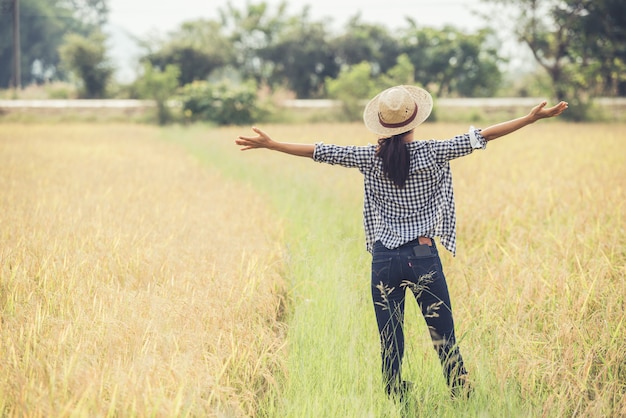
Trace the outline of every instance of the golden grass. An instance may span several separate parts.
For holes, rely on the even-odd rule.
[[[90,127],[86,125],[52,126],[0,125],[0,416],[168,416],[255,415],[260,397],[274,383],[274,376],[283,366],[280,359],[284,341],[279,320],[283,307],[283,289],[278,273],[277,242],[280,230],[263,201],[247,189],[204,169],[178,148],[155,139],[160,135],[156,128],[133,126]]]
[[[454,405],[436,387],[441,378],[422,320],[407,321],[407,379],[415,381],[419,408],[425,416],[626,416],[626,235],[624,213],[626,198],[626,124],[568,124],[543,121],[489,144],[487,149],[452,162],[458,220],[458,257],[442,252],[462,349],[476,386],[475,398],[466,405]],[[219,158],[237,158],[249,168],[260,167],[278,201],[285,202],[296,236],[306,237],[301,254],[289,254],[306,267],[293,266],[289,273],[300,296],[294,301],[295,315],[290,324],[290,366],[299,371],[288,384],[284,409],[275,416],[341,416],[396,415],[378,404],[377,339],[369,294],[369,265],[363,249],[361,226],[362,179],[358,171],[321,165],[261,150],[236,156],[232,139],[247,128],[216,131],[212,147],[222,139],[229,142]],[[277,139],[295,142],[325,141],[329,143],[360,144],[374,141],[360,125],[317,125],[301,126],[260,126]],[[467,125],[427,124],[418,129],[420,138],[444,138],[466,131]],[[296,184],[315,198],[299,205],[293,203],[289,188]],[[347,259],[346,245],[360,247],[361,252]],[[407,318],[420,318],[413,304],[407,304]],[[293,252],[298,241],[290,238]]]
[[[155,128],[132,126],[0,126],[0,410],[7,415],[49,416],[88,415],[180,416],[185,415],[344,416],[406,416],[388,404],[380,393],[377,337],[369,293],[369,269],[361,227],[362,180],[358,172],[264,151],[240,153],[232,142],[236,135],[249,132],[248,128]],[[545,122],[489,144],[488,150],[452,162],[458,220],[458,257],[443,256],[463,354],[477,389],[469,403],[451,403],[442,384],[440,371],[423,323],[407,320],[406,378],[415,381],[416,410],[424,416],[626,416],[626,236],[624,218],[626,163],[626,125],[580,125]],[[373,141],[360,124],[261,126],[277,139],[297,142],[364,143]],[[282,285],[276,273],[285,268],[292,308],[287,353],[280,323]],[[428,124],[420,127],[419,137],[444,138],[467,129],[466,125]],[[189,147],[224,176],[205,170],[171,144],[152,140],[160,136]],[[276,204],[271,212],[257,194],[266,193]],[[251,183],[255,191],[226,179],[225,175]],[[287,246],[288,259],[279,258],[278,240]],[[407,318],[420,317],[412,303],[408,303]],[[260,395],[269,388],[271,400],[264,404]],[[283,237],[279,216],[287,218]]]
[[[444,264],[450,284],[459,330],[469,366],[478,380],[490,378],[481,374],[489,370],[496,382],[516,382],[524,399],[543,399],[533,408],[546,416],[626,416],[626,222],[626,125],[588,125],[539,123],[491,143],[486,150],[452,162],[458,214],[459,249],[455,260],[445,251]],[[426,124],[421,133],[424,137],[444,138],[468,128]]]
[[[498,364],[496,375],[501,382],[513,378],[518,382],[522,396],[531,399],[539,393],[544,403],[538,406],[544,416],[626,416],[626,236],[624,213],[626,198],[626,125],[587,125],[539,123],[488,145],[488,151],[454,163],[461,241],[459,259],[452,263],[457,297],[461,297],[459,314],[470,334],[468,348],[478,345],[474,355],[481,356],[479,349],[487,349]]]

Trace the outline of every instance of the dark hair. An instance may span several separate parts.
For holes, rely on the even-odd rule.
[[[384,138],[378,139],[378,148],[375,155],[381,158],[384,172],[387,176],[397,187],[402,188],[404,187],[409,175],[410,154],[403,139],[407,132]]]

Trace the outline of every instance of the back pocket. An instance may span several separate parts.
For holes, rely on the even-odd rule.
[[[391,267],[392,258],[387,256],[382,256],[378,257],[374,257],[372,263],[372,282],[377,284],[381,282],[385,284],[389,282],[389,278]]]

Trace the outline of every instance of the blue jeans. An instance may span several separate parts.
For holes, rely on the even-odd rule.
[[[404,335],[403,331],[405,298],[406,290],[410,289],[415,297],[427,324],[434,347],[439,357],[447,384],[454,389],[459,384],[459,377],[464,378],[467,373],[463,364],[463,360],[456,343],[453,319],[449,294],[440,259],[434,240],[431,240],[433,246],[422,245],[416,240],[394,249],[387,249],[379,242],[374,243],[372,265],[372,295],[377,322],[380,335],[383,379],[388,393],[394,392],[404,384],[401,378],[401,368],[404,351]]]

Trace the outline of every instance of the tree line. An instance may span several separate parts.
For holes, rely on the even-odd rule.
[[[101,30],[108,18],[108,5],[106,0],[19,0],[19,9],[22,85],[57,80],[68,80],[70,67],[62,65],[60,47],[65,44],[70,34],[86,37]],[[16,0],[0,0],[0,88],[9,88],[13,82],[13,17]]]
[[[548,76],[553,96],[557,98],[567,98],[570,104],[569,118],[585,119],[586,113],[593,98],[598,96],[621,97],[626,96],[626,1],[622,0],[482,0],[486,3],[508,7],[512,12],[507,19],[497,18],[499,22],[505,21],[512,22],[511,28],[518,40],[529,47],[536,62]]]
[[[501,66],[507,61],[500,53],[500,40],[494,27],[510,26],[518,39],[529,47],[537,64],[547,74],[551,96],[584,102],[597,95],[626,96],[626,2],[619,0],[482,0],[495,6],[505,6],[509,15],[485,20],[485,28],[469,33],[449,25],[440,29],[420,25],[412,18],[406,17],[403,24],[394,29],[378,24],[365,22],[356,13],[341,30],[335,30],[326,22],[311,18],[308,7],[290,14],[286,1],[274,7],[263,1],[247,4],[241,10],[228,3],[220,9],[218,19],[200,19],[183,23],[173,32],[154,38],[141,39],[143,70],[132,90],[134,95],[142,95],[142,86],[161,86],[170,90],[199,83],[215,83],[223,79],[240,85],[252,82],[256,88],[287,89],[300,98],[340,97],[343,89],[353,89],[352,95],[367,95],[383,81],[420,83],[439,97],[486,97],[496,95],[505,78]],[[22,46],[21,63],[23,84],[72,79],[80,83],[82,97],[104,97],[112,83],[114,68],[108,57],[107,40],[103,30],[108,18],[108,0],[20,0]],[[16,0],[0,0],[0,88],[11,86],[12,36],[11,9]]]

